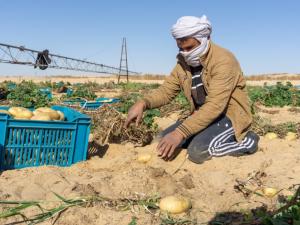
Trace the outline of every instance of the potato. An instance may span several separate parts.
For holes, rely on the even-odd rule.
[[[267,197],[271,197],[270,198],[275,196],[277,194],[277,190],[274,188],[267,187],[262,190],[263,194]]]
[[[51,121],[51,119],[49,115],[44,114],[40,113],[42,114],[38,114],[31,117],[31,120],[36,120],[47,121]]]
[[[170,213],[171,213],[175,214],[184,212],[191,208],[191,203],[189,199],[181,197],[172,196],[168,196],[166,197],[161,199],[159,204],[160,210]]]
[[[296,140],[297,138],[297,134],[293,132],[288,132],[286,136],[285,135],[285,140],[290,141]]]
[[[152,156],[150,153],[140,153],[137,158],[137,161],[143,163],[147,163],[149,160],[150,162],[150,160]]]
[[[29,111],[29,110],[23,107],[10,107],[8,110],[8,111],[12,116],[16,117],[17,116],[19,112],[27,110],[25,111]]]
[[[46,107],[43,107],[36,109],[34,112],[35,115],[38,115],[39,112],[46,113],[51,119],[52,120],[59,120],[60,118],[60,114],[56,111],[50,108]]]
[[[0,113],[10,115],[11,116],[12,115],[9,111],[5,110],[0,110]]]
[[[59,115],[60,116],[59,120],[62,121],[66,120],[65,119],[64,113],[60,111],[56,111]]]
[[[276,133],[270,132],[266,134],[265,137],[266,138],[270,140],[275,139],[278,137]]]
[[[12,110],[11,110],[14,117],[14,119],[30,119],[33,115],[33,113],[29,110],[25,108],[17,108]]]
[[[49,115],[49,113],[40,111],[35,111],[37,110],[33,111],[33,115],[36,116],[45,116],[45,115],[49,116],[51,120],[51,117]]]

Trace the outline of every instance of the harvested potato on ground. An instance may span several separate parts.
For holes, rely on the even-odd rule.
[[[167,197],[161,199],[159,204],[160,210],[161,210],[166,212],[175,214],[184,212],[191,208],[191,203],[189,199],[182,197],[171,196],[167,196]]]
[[[266,134],[265,137],[266,138],[268,138],[270,140],[278,138],[278,135],[276,133],[270,132]]]
[[[152,156],[150,153],[140,153],[137,158],[137,161],[143,163],[147,163],[149,160],[150,162],[150,160]]]
[[[47,121],[51,121],[51,119],[49,115],[43,114],[38,114],[33,116],[32,115],[31,120],[36,120]]]
[[[59,120],[60,118],[60,114],[56,111],[50,108],[46,107],[42,107],[40,108],[39,108],[34,111],[34,115],[38,115],[41,112],[46,114],[50,116],[49,117],[52,119],[50,120]]]
[[[277,190],[274,188],[267,187],[262,190],[264,195],[267,197],[273,197],[277,194]]]
[[[285,135],[285,140],[290,141],[296,140],[297,138],[297,134],[293,132],[288,132],[286,136]]]

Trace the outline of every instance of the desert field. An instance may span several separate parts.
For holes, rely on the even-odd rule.
[[[24,202],[25,201],[37,201],[45,211],[52,209],[57,209],[64,204],[69,206],[65,208],[39,224],[76,225],[84,224],[97,225],[130,225],[143,224],[147,225],[188,224],[262,224],[261,217],[256,217],[258,211],[275,213],[287,197],[295,194],[300,182],[300,106],[265,106],[261,100],[255,107],[255,116],[265,123],[258,122],[260,135],[259,149],[255,154],[238,157],[216,157],[202,164],[195,164],[187,159],[187,153],[185,149],[181,149],[173,160],[166,161],[157,156],[156,148],[158,141],[155,137],[152,142],[144,146],[136,146],[132,142],[115,143],[111,141],[101,142],[96,138],[98,129],[93,130],[89,140],[88,159],[68,167],[46,166],[0,171],[0,198],[2,202],[0,215],[8,212],[7,207],[16,205],[3,204],[8,201]],[[17,83],[24,79],[33,81],[37,83],[45,81],[79,83],[93,82],[101,85],[110,82],[116,83],[116,77],[58,77],[1,77],[0,81],[9,80]],[[192,207],[188,211],[178,214],[168,214],[158,209],[159,199],[170,195],[183,196],[189,199]],[[120,98],[131,93],[145,94],[150,89],[136,90],[127,89],[122,86],[117,88],[98,88],[94,91],[97,97]],[[182,111],[173,109],[163,115],[153,117],[158,133],[178,120]],[[32,218],[42,211],[36,206],[25,208],[20,215],[0,219],[0,224],[20,224],[27,218]],[[284,82],[289,81],[294,85],[300,85],[300,79],[270,79],[254,80],[248,79],[247,86],[261,86],[266,82],[271,85],[279,81]],[[131,79],[130,83],[161,84],[163,79],[153,80]],[[297,136],[294,140],[286,139],[281,123],[286,130],[294,129]],[[141,162],[137,160],[144,152],[152,157],[146,162]],[[276,190],[276,194],[270,195],[265,194],[265,188],[272,188]],[[265,134],[272,132],[276,133],[279,128],[278,137],[273,139]]]
[[[109,82],[113,82],[117,83],[117,76],[112,75],[106,76],[91,76],[87,75],[81,76],[62,76],[59,75],[55,76],[0,76],[0,83],[6,80],[10,80],[14,82],[20,82],[23,80],[32,80],[36,82],[50,81],[52,82],[67,81],[71,83],[76,83],[95,82],[99,84],[103,84]],[[294,85],[300,85],[300,74],[278,74],[274,75],[258,75],[246,76],[247,81],[247,85],[256,86],[262,86],[265,82],[269,85],[273,85],[277,82],[281,82],[286,83],[284,82],[290,81]],[[159,83],[159,84],[163,83],[164,77],[167,75],[154,75],[148,74],[150,75],[140,75],[130,76],[130,82],[149,83]],[[121,77],[121,82],[126,82],[126,77]]]
[[[20,82],[23,80],[32,80],[36,82],[50,81],[52,82],[67,81],[71,83],[80,83],[91,82],[95,82],[99,84],[102,84],[113,81],[113,82],[117,83],[117,76],[110,76],[104,77],[100,75],[101,76],[90,76],[86,75],[88,76],[81,76],[83,77],[76,76],[72,77],[66,76],[58,76],[50,77],[52,76],[40,77],[23,76],[13,77],[5,77],[7,76],[1,77],[0,75],[0,82],[2,82],[6,80],[10,80],[14,82]],[[130,78],[131,83],[132,82],[151,83],[162,83],[164,79],[140,79]],[[122,76],[121,80],[122,82],[126,82],[126,78]]]

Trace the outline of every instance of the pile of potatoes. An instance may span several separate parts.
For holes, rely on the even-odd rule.
[[[30,120],[52,121],[64,121],[65,119],[63,112],[51,109],[52,108],[44,107],[38,108],[34,111],[29,111],[31,110],[21,107],[10,107],[8,111],[2,110],[0,112],[3,113],[10,115],[15,119]]]

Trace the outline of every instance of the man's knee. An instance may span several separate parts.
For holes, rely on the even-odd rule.
[[[211,158],[212,157],[209,152],[208,148],[210,148],[206,145],[196,145],[190,144],[187,149],[188,153],[188,158],[193,162],[198,164],[202,163],[207,160]]]

